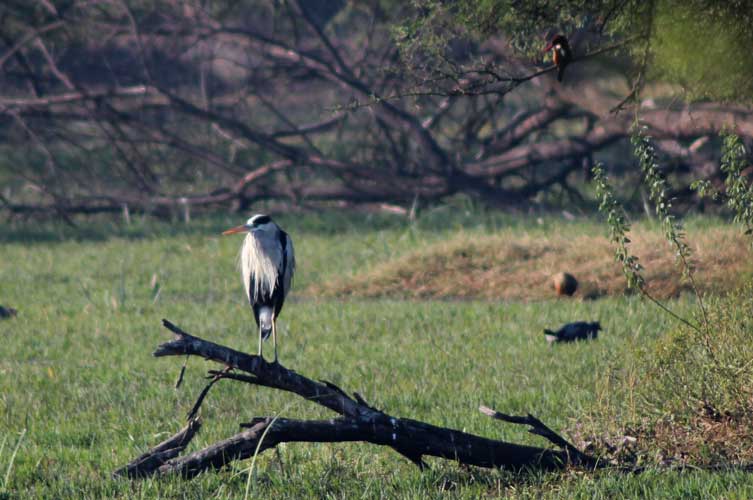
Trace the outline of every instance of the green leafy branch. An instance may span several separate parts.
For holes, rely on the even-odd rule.
[[[705,197],[720,202],[724,202],[734,213],[734,222],[742,224],[745,229],[745,234],[749,235],[753,234],[753,188],[743,173],[748,164],[748,153],[740,137],[732,133],[722,133],[721,137],[723,141],[722,147],[721,170],[725,175],[725,193],[719,192],[709,180],[699,180],[692,183],[691,188],[697,192],[700,197]]]
[[[694,270],[690,260],[691,251],[685,240],[686,236],[682,224],[670,211],[672,207],[672,200],[668,195],[668,184],[660,169],[655,148],[645,126],[636,126],[631,136],[634,154],[638,160],[643,174],[643,181],[649,190],[649,197],[655,207],[655,211],[660,221],[665,238],[674,249],[677,264],[681,271],[682,277],[688,281],[697,299],[703,322],[705,336],[709,335],[709,325],[707,311],[701,294],[694,277]],[[712,346],[709,340],[708,347]]]
[[[599,201],[599,211],[606,216],[610,241],[616,246],[615,253],[615,260],[621,264],[622,270],[627,280],[628,288],[639,291],[642,295],[674,318],[696,331],[700,331],[698,326],[691,323],[677,314],[650,294],[647,289],[645,279],[642,274],[643,268],[637,256],[631,254],[628,247],[630,240],[627,236],[630,230],[630,225],[623,207],[617,199],[611,186],[601,163],[596,163],[592,169],[597,197]]]
[[[725,184],[727,200],[727,205],[735,212],[734,221],[745,226],[746,234],[753,234],[753,188],[743,174],[743,170],[747,165],[747,151],[741,139],[738,135],[730,133],[723,133],[723,143],[721,169],[726,175]]]
[[[615,258],[621,265],[629,288],[642,291],[645,287],[645,280],[641,273],[643,269],[637,257],[631,254],[628,249],[629,239],[626,234],[630,232],[630,226],[623,208],[616,198],[607,178],[602,163],[596,163],[592,169],[597,195],[599,202],[599,211],[606,216],[609,230],[610,241],[616,245]]]

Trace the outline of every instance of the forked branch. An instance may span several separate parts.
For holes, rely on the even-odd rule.
[[[543,435],[562,450],[535,447],[495,440],[410,419],[394,417],[369,405],[360,394],[350,395],[329,381],[317,382],[275,363],[267,363],[264,359],[192,336],[167,320],[163,320],[164,326],[177,335],[175,339],[159,346],[153,355],[158,357],[192,355],[224,364],[225,370],[209,370],[211,382],[202,392],[192,412],[189,426],[171,439],[147,452],[116,472],[129,477],[177,474],[188,479],[208,469],[221,469],[233,461],[247,458],[285,442],[365,442],[390,447],[422,468],[426,466],[422,457],[433,456],[481,467],[495,467],[516,470],[524,468],[557,469],[572,465],[595,467],[596,461],[576,448],[533,416],[513,418],[482,406],[484,413],[507,422],[530,425],[533,433]],[[339,417],[328,420],[297,420],[273,417],[258,417],[240,426],[246,429],[229,438],[183,456],[178,457],[200,426],[195,416],[204,398],[213,384],[222,378],[291,392],[334,411]]]

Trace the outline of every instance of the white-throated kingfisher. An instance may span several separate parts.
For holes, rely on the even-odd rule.
[[[565,67],[572,61],[572,52],[567,39],[565,36],[558,34],[549,42],[543,52],[553,51],[553,63],[558,67],[557,79],[560,83],[563,78]]]

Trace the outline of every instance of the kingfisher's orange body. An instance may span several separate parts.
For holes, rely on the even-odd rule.
[[[557,79],[560,83],[563,79],[565,67],[572,61],[572,52],[566,37],[562,35],[556,35],[547,45],[543,52],[552,51],[553,62],[554,62],[558,69]]]

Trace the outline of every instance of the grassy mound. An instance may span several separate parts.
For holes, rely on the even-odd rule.
[[[626,282],[613,258],[613,249],[605,236],[579,235],[559,232],[552,234],[498,234],[484,235],[460,233],[447,240],[434,243],[413,252],[379,264],[364,272],[309,287],[309,294],[327,296],[438,298],[472,298],[522,300],[537,300],[554,297],[551,277],[562,270],[573,274],[580,283],[577,295],[591,298],[604,295],[623,294],[626,290]],[[694,234],[690,242],[698,280],[706,291],[723,291],[735,288],[742,277],[751,274],[753,266],[746,257],[748,243],[736,228],[729,227],[704,228],[700,234]],[[646,277],[652,293],[659,298],[674,297],[687,288],[674,264],[671,249],[658,231],[639,229],[632,236],[632,248],[646,269]]]

